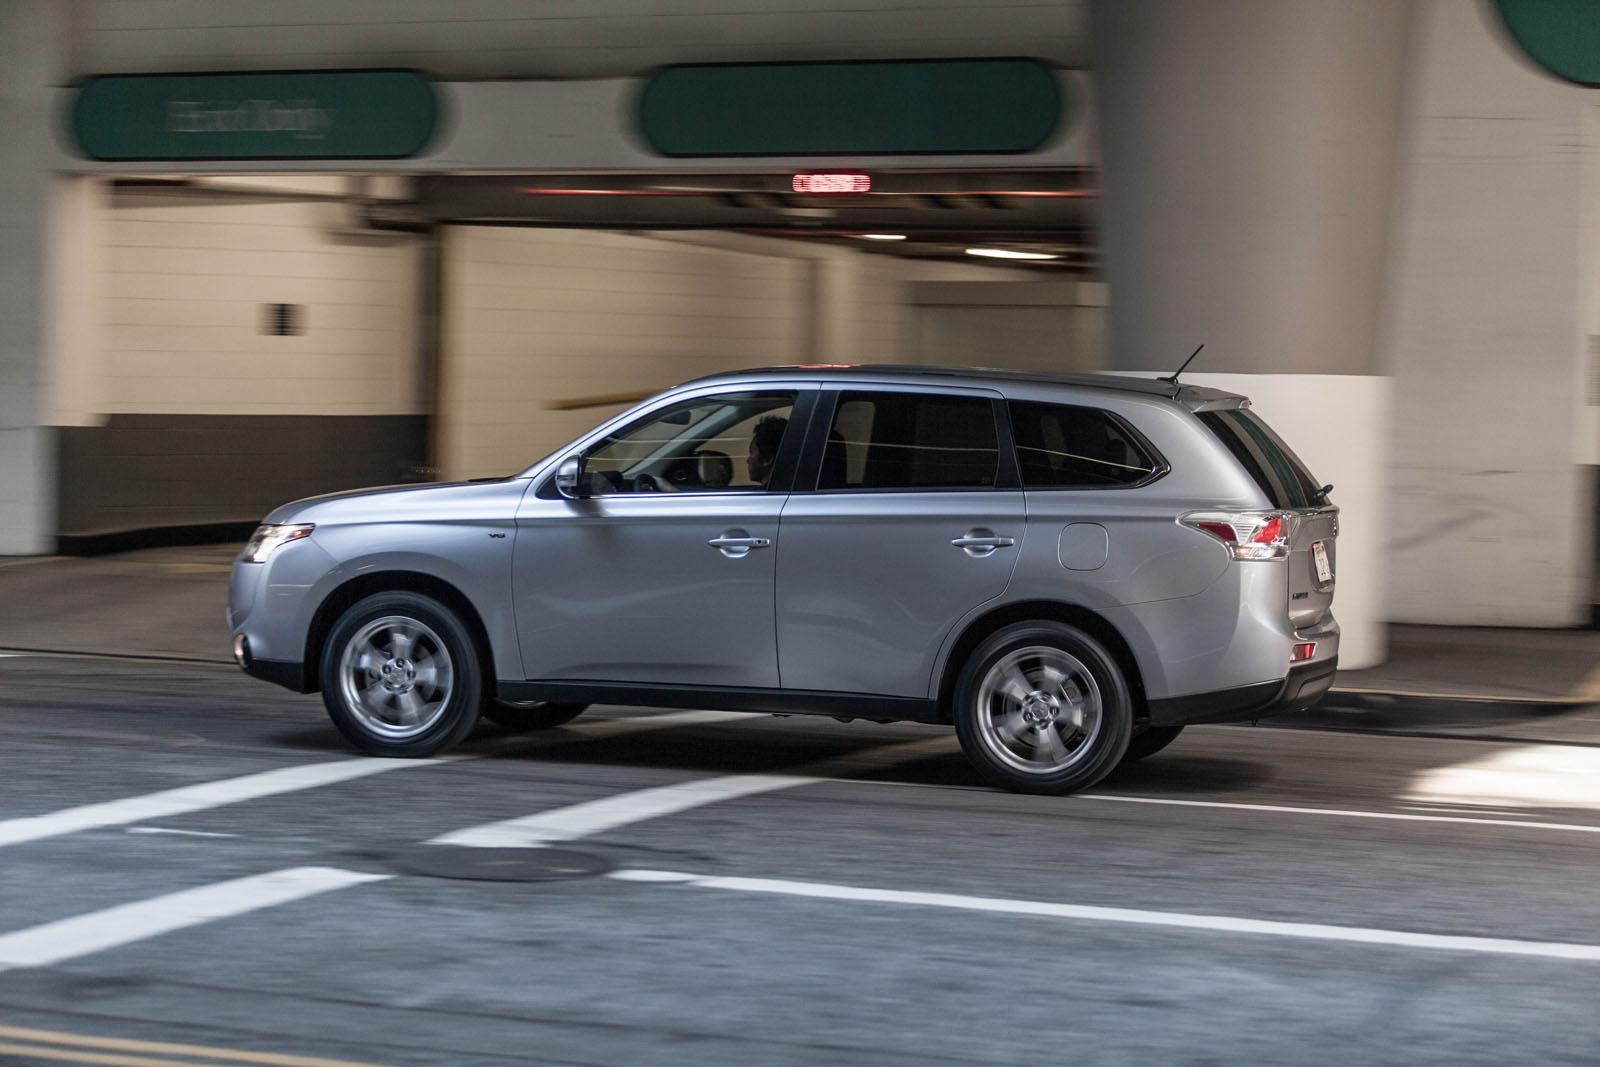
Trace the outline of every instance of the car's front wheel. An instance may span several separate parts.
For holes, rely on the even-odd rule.
[[[1049,620],[1008,625],[982,642],[969,657],[956,686],[954,716],[958,738],[970,762],[992,783],[1015,791],[1040,794],[1064,794],[1090,787],[1115,768],[1126,750],[1132,731],[1132,700],[1127,682],[1113,656],[1092,636],[1074,627]]]
[[[349,608],[334,626],[322,651],[319,674],[325,704],[335,726],[356,747],[375,756],[424,757],[443,751],[463,740],[475,725],[482,702],[483,672],[472,637],[454,611],[430,597],[410,592],[387,592],[370,595]]]

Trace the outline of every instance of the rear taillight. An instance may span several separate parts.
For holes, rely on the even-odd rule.
[[[1270,560],[1287,558],[1296,518],[1292,513],[1276,511],[1239,511],[1235,512],[1199,512],[1183,515],[1179,520],[1181,524],[1208,534],[1225,545],[1235,560]]]

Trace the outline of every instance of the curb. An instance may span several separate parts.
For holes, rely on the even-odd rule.
[[[1334,690],[1312,708],[1262,721],[1263,725],[1285,728],[1511,742],[1600,746],[1600,729],[1591,737],[1528,736],[1523,729],[1547,723],[1554,724],[1576,711],[1595,706],[1593,701],[1556,698],[1500,698],[1427,694]]]
[[[93,651],[15,646],[0,646],[0,655],[33,656],[53,658],[77,658],[195,665],[237,667],[233,661],[222,657],[208,657],[179,654],[142,653],[112,650],[97,650]]]

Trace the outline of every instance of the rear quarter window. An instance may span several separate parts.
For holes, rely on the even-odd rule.
[[[1070,489],[1124,487],[1141,484],[1157,475],[1164,465],[1154,451],[1129,425],[1108,412],[1093,408],[1012,400],[1009,410],[1024,489]]]
[[[1258,415],[1246,408],[1197,412],[1199,419],[1233,455],[1262,490],[1274,508],[1299,508],[1318,507],[1325,503],[1320,493],[1320,485],[1298,457]]]

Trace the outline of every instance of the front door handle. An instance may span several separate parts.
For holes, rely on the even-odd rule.
[[[966,534],[951,541],[952,545],[961,548],[970,556],[982,558],[991,555],[999,548],[1014,546],[1016,540],[1012,537],[999,535],[986,528],[969,530]]]
[[[747,555],[752,549],[769,547],[772,543],[769,538],[748,535],[746,531],[737,529],[726,531],[717,537],[710,539],[708,545],[717,549],[730,558],[741,558]]]

